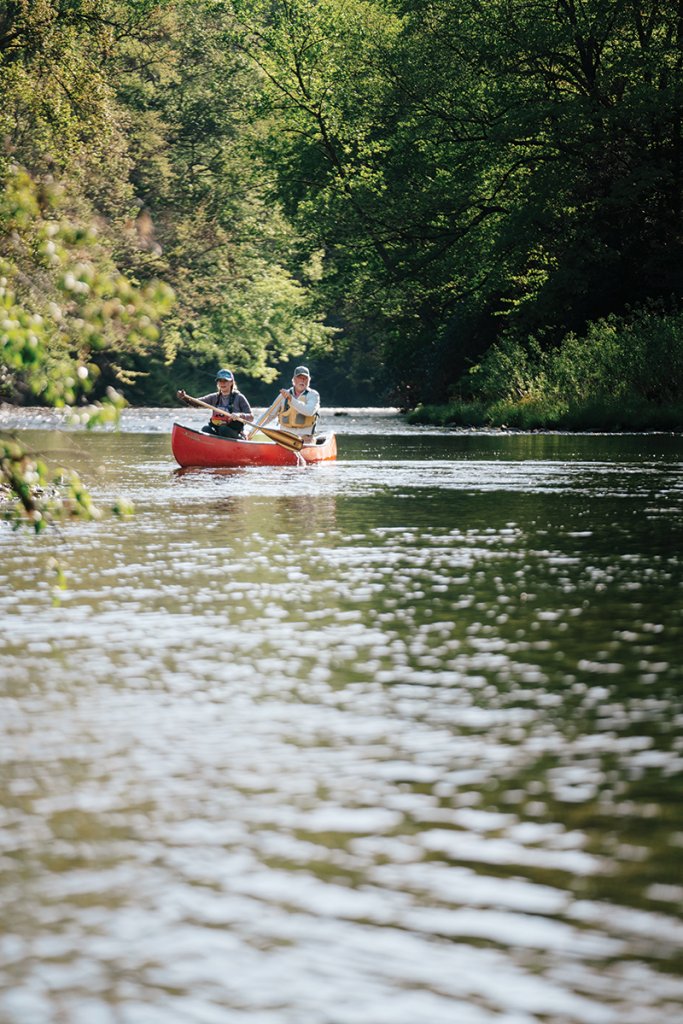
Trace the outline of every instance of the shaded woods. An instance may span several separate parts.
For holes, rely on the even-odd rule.
[[[328,401],[391,402],[407,408],[450,402],[451,416],[489,416],[494,406],[508,423],[522,407],[532,419],[593,416],[613,397],[641,423],[654,408],[677,415],[683,366],[680,336],[683,2],[480,0],[315,0],[38,0],[0,4],[0,169],[4,185],[0,215],[2,398],[11,401],[77,402],[115,388],[134,404],[169,404],[178,381],[202,390],[217,363],[232,365],[258,400],[289,364],[305,354]]]

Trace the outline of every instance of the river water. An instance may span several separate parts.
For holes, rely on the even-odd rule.
[[[178,471],[169,448],[173,410],[128,410],[119,433],[57,430],[57,413],[3,410],[0,424],[37,450],[79,469],[103,509],[121,494],[137,506],[134,518],[70,525],[39,537],[0,529],[0,1023],[14,1024],[660,1024],[683,1015],[683,601],[683,437],[517,434],[412,428],[393,411],[349,410],[326,421],[338,433],[339,461],[306,468]],[[55,598],[51,565],[58,558],[67,587]],[[205,415],[182,410],[180,420],[199,426]]]

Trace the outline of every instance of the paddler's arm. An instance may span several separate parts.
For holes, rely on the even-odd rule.
[[[240,421],[249,424],[254,421],[254,416],[249,403],[245,396],[239,392],[236,395],[235,407],[233,409],[233,415]]]
[[[179,400],[192,407],[203,408],[205,400],[203,399],[197,399],[192,396],[187,394],[184,389],[177,389],[176,396]]]

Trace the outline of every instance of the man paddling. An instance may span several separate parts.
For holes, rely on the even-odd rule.
[[[219,415],[212,415],[209,423],[202,428],[203,432],[229,438],[239,438],[243,436],[243,423],[233,418],[233,414],[249,422],[254,419],[249,402],[243,394],[237,388],[233,373],[227,369],[220,369],[216,375],[217,392],[202,397],[199,401],[212,406],[221,411]],[[184,401],[189,397],[184,390],[180,390],[176,393],[178,398]]]
[[[308,367],[302,365],[295,368],[292,380],[292,386],[288,389],[280,389],[280,395],[283,400],[278,409],[278,422],[280,427],[293,435],[301,437],[306,442],[313,442],[320,405],[320,394],[309,386],[311,377]]]

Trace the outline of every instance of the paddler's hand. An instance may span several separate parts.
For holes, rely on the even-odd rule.
[[[186,392],[182,389],[179,389],[176,393],[176,397],[180,400],[184,402],[187,402],[188,397]]]

